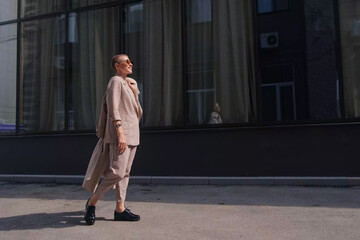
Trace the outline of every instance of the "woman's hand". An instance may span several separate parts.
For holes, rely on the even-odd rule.
[[[122,133],[120,133],[118,137],[118,150],[120,153],[120,154],[124,152],[125,151],[127,146],[126,139],[125,135]]]
[[[123,129],[123,127],[121,125],[121,121],[114,121],[113,123],[116,129],[116,132],[118,140],[118,150],[120,153],[120,154],[124,152],[125,151],[127,146],[126,139]]]
[[[138,91],[136,83],[132,83],[128,81],[127,80],[128,85],[132,91],[136,98],[138,95]]]

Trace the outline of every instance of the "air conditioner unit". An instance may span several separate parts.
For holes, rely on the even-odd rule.
[[[276,32],[272,32],[274,33],[263,33],[260,35],[261,41],[261,48],[275,48],[279,46],[278,41],[278,33]]]
[[[56,56],[58,57],[55,57],[54,61],[54,65],[56,68],[56,69],[60,70],[64,70],[65,68],[65,57],[61,56]]]

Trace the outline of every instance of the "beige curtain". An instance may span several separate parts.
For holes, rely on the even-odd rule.
[[[65,50],[64,46],[65,30],[65,25],[64,16],[58,16],[44,19],[24,22],[21,25],[21,70],[20,89],[21,93],[20,100],[20,124],[23,125],[25,132],[52,131],[63,130],[65,126],[65,75],[64,56]],[[22,2],[22,16],[30,16],[58,11],[65,8],[65,2],[60,0],[50,1],[34,1],[26,0]]]
[[[214,67],[216,82],[216,98],[221,108],[221,114],[223,123],[229,123],[250,122],[256,120],[256,87],[255,64],[255,43],[253,27],[254,0],[213,0],[213,31],[214,53]]]
[[[59,21],[59,18],[40,21],[41,31],[41,36],[39,39],[39,49],[42,49],[40,56],[36,61],[41,72],[40,86],[39,103],[39,131],[54,130],[64,130],[64,115],[65,73],[65,69],[56,64],[59,58],[64,56],[64,46],[61,45],[60,39],[55,39],[61,37],[56,31],[62,32],[64,27],[63,25],[56,29],[54,26],[55,21]]]
[[[64,0],[21,0],[21,16],[23,17],[34,16],[64,10],[66,9],[66,1]]]
[[[344,96],[345,116],[349,118],[356,117],[360,117],[360,43],[360,1],[356,0],[339,0],[340,31],[341,35],[342,66],[343,76]]]
[[[16,57],[17,41],[17,24],[9,24],[0,26],[0,70],[1,74],[0,79],[0,134],[7,132],[6,127],[2,128],[1,124],[11,125],[11,132],[15,129],[16,115]]]
[[[149,0],[143,2],[144,15],[143,28],[141,39],[140,51],[142,56],[141,61],[142,70],[141,68],[140,76],[144,85],[143,96],[144,114],[143,116],[144,126],[166,126],[181,125],[183,122],[183,107],[182,58],[182,44],[181,21],[181,0]]]
[[[94,129],[100,114],[100,109],[101,101],[107,85],[108,80],[114,75],[110,64],[112,56],[118,53],[119,45],[119,27],[118,8],[114,7],[92,11],[84,13],[80,13],[77,19],[77,24],[78,42],[72,44],[72,59],[74,63],[72,79],[74,83],[72,91],[74,116],[73,121],[74,123],[73,129]],[[70,122],[70,129],[73,124]]]
[[[64,49],[54,37],[59,36],[56,32],[61,30],[55,27],[55,17],[50,19],[38,20],[22,23],[21,46],[21,51],[22,55],[21,60],[22,67],[21,82],[21,116],[23,119],[22,123],[25,131],[45,131],[62,130],[64,127],[64,71],[60,66],[55,64],[57,58],[62,56]]]
[[[64,42],[65,22],[63,17],[57,17],[48,19],[24,22],[22,26],[22,90],[23,94],[21,100],[23,112],[21,114],[26,131],[44,131],[63,130],[65,126],[65,89]],[[69,22],[77,26],[69,34],[69,39],[72,50],[72,75],[69,82],[70,88],[69,109],[69,129],[84,130],[94,129],[99,115],[101,100],[109,79],[113,74],[110,64],[111,57],[116,54],[119,46],[118,7],[80,13],[80,16],[72,15]]]

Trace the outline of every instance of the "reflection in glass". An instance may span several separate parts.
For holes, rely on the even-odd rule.
[[[17,50],[16,46],[17,40],[17,24],[10,24],[6,25],[0,25],[0,90],[0,135],[3,134],[14,133],[16,128],[15,123],[16,125],[16,54]]]
[[[256,114],[256,91],[254,39],[253,31],[252,12],[253,2],[250,0],[240,1],[218,0],[209,1],[199,0],[186,0],[186,6],[187,12],[186,41],[187,57],[186,61],[187,87],[186,91],[188,103],[188,124],[193,125],[198,125],[211,123],[215,103],[219,105],[219,113],[222,119],[221,123],[231,123],[250,122],[255,120]]]
[[[210,117],[209,124],[220,124],[222,123],[221,112],[221,108],[219,104],[217,103],[215,103],[213,107],[213,110]]]
[[[186,90],[188,101],[188,123],[191,125],[202,124],[206,124],[210,122],[211,115],[216,99],[215,82],[213,64],[212,19],[212,8],[210,0],[188,0],[186,2],[187,16],[186,16],[188,24],[186,29],[187,43],[187,90]]]
[[[275,48],[269,48],[262,44],[259,52],[261,99],[261,121],[276,121],[326,119],[333,119],[340,118],[339,82],[336,61],[336,41],[334,7],[334,0],[307,0],[302,2],[293,1],[292,11],[258,16],[258,29],[259,36],[277,31],[279,45]],[[280,7],[289,8],[288,1],[278,0],[274,2],[278,11]],[[293,16],[304,16],[304,23],[298,18]],[[270,104],[276,100],[276,105]],[[270,110],[275,112],[270,114]]]
[[[305,19],[306,41],[307,81],[307,86],[308,90],[307,94],[308,102],[308,119],[333,119],[340,118],[339,83],[336,62],[336,47],[334,43],[336,42],[335,22],[334,7],[335,9],[334,1],[330,0],[315,1],[305,1]]]
[[[64,85],[65,67],[63,63],[64,55],[64,45],[61,40],[61,33],[64,32],[64,25],[60,17],[55,18],[29,21],[21,23],[21,82],[20,86],[21,90],[20,103],[20,123],[23,127],[25,132],[52,131],[64,129]]]
[[[273,0],[257,0],[258,12],[259,13],[264,13],[273,11]]]
[[[280,97],[281,97],[280,101],[281,107],[280,105],[281,113],[281,120],[285,121],[294,120],[296,119],[294,105],[294,100],[293,93],[294,91],[292,83],[291,85],[284,86],[280,88]]]
[[[141,46],[141,38],[143,30],[144,12],[144,8],[143,10],[144,5],[140,2],[141,3],[126,4],[124,8],[125,19],[124,24],[124,34],[123,38],[125,43],[125,51],[129,56],[134,64],[133,69],[133,73],[130,77],[136,79],[140,91],[139,100],[144,109],[143,98],[144,94],[143,93],[143,80],[141,76],[140,78],[140,73],[143,73],[144,69],[141,64],[143,64],[143,60],[142,55],[140,50]],[[140,121],[144,122],[144,116]]]
[[[293,81],[293,65],[291,64],[280,64],[282,65],[269,66],[263,67],[261,70],[261,83],[263,84],[272,83],[291,82]]]
[[[259,13],[267,13],[277,11],[286,10],[290,9],[290,0],[257,0],[258,12]]]
[[[109,2],[118,1],[116,0],[68,0],[71,1],[71,7],[74,8],[83,7],[91,5],[99,4]]]
[[[293,66],[290,64],[285,64],[283,65],[262,67],[261,72],[261,121],[265,122],[286,121],[292,120],[296,120],[296,112],[295,95],[293,77]]]
[[[21,17],[27,17],[39,15],[65,10],[66,6],[66,0],[21,0]]]
[[[266,66],[262,67],[261,72],[261,120],[264,122],[285,121],[290,120],[296,120],[296,109],[294,92],[293,65],[291,64],[283,64],[279,65],[274,65]]]
[[[17,4],[18,0],[3,0],[1,1],[0,14],[0,22],[5,21],[12,20],[17,18]]]
[[[344,93],[345,115],[347,118],[360,117],[360,46],[360,2],[356,0],[339,0],[340,29],[341,37],[342,65],[343,77]]]
[[[276,0],[276,10],[285,10],[289,9],[289,0]]]
[[[190,24],[202,23],[207,22],[211,22],[212,18],[211,14],[212,6],[211,0],[193,0],[189,1],[190,0],[186,1],[187,11],[187,23]]]
[[[118,8],[114,7],[79,13],[78,15],[73,14],[69,20],[69,41],[71,45],[71,55],[72,69],[71,74],[69,108],[68,117],[70,130],[94,130],[99,116],[102,99],[109,79],[114,75],[110,64],[112,56],[118,53],[119,45],[119,19]]]
[[[276,92],[276,86],[264,86],[262,87],[261,88],[261,121],[266,122],[273,122],[278,120],[278,108]]]
[[[127,4],[124,10],[126,14],[127,18],[124,25],[125,25],[125,32],[126,34],[139,33],[144,29],[142,29],[143,17],[143,12],[144,14],[143,8],[143,4],[141,3],[137,3],[133,4]]]

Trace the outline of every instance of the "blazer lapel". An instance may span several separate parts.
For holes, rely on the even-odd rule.
[[[129,80],[126,80],[121,77],[120,76],[121,80],[122,84],[123,84],[123,88],[130,96],[132,104],[137,114],[139,121],[140,121],[142,114],[142,109],[140,104],[138,100],[138,97],[133,91],[130,87],[128,81]],[[133,89],[138,92],[138,90],[135,84],[136,89]],[[130,83],[131,85],[131,80]]]

